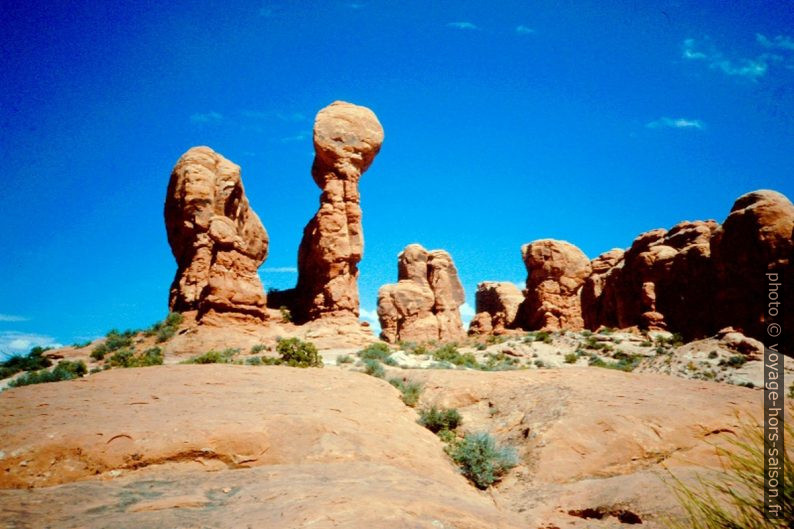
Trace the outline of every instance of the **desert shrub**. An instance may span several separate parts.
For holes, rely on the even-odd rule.
[[[122,332],[113,329],[107,333],[105,341],[103,343],[96,346],[91,353],[91,358],[98,361],[103,359],[106,355],[124,348],[130,348],[133,344],[133,338],[137,332],[129,330]]]
[[[446,409],[433,407],[420,411],[419,425],[420,424],[435,434],[445,430],[450,431],[455,430],[462,422],[462,418],[457,410],[453,408]]]
[[[716,359],[718,356],[718,352],[716,351],[711,351],[710,353],[709,351],[708,358],[711,359]]]
[[[482,343],[478,343],[475,345],[475,349],[479,351],[483,351],[487,349],[487,348],[486,344]]]
[[[579,357],[576,353],[567,353],[564,357],[564,362],[570,364],[576,363],[578,361]]]
[[[488,335],[486,338],[486,344],[489,345],[501,344],[507,340],[507,337],[499,335]]]
[[[51,348],[36,347],[31,349],[27,355],[15,355],[8,358],[0,364],[0,378],[6,378],[15,374],[21,371],[34,371],[44,369],[52,365],[51,360],[43,356],[43,353]]]
[[[9,383],[9,387],[17,387],[34,384],[54,382],[65,380],[70,380],[76,378],[81,377],[87,373],[87,369],[85,363],[81,361],[61,361],[53,370],[43,370],[31,371],[26,373]]]
[[[253,366],[259,365],[263,365],[263,361],[261,357],[255,356],[254,357],[250,357],[245,360],[246,365],[255,365]]]
[[[364,359],[363,362],[364,368],[364,372],[369,375],[379,378],[383,378],[385,375],[385,371],[383,367],[379,361],[374,359]]]
[[[364,360],[369,359],[381,361],[385,360],[391,353],[391,351],[386,343],[380,342],[376,342],[359,351],[358,356]]]
[[[284,339],[279,340],[276,346],[276,350],[280,357],[281,362],[292,367],[322,367],[323,363],[322,358],[314,344],[310,342],[305,342],[297,338]]]
[[[781,455],[782,463],[780,504],[783,509],[779,518],[766,518],[765,513],[765,477],[764,473],[765,451],[763,426],[754,422],[745,422],[740,432],[740,437],[730,438],[727,446],[715,448],[722,460],[724,472],[715,478],[709,479],[700,478],[697,485],[691,487],[674,477],[669,482],[686,514],[686,521],[666,519],[666,525],[673,529],[782,529],[788,527],[794,518],[794,467],[789,450],[783,450]],[[794,441],[794,427],[786,422],[783,426],[784,445],[788,448]]]
[[[745,357],[741,355],[734,355],[727,359],[720,360],[719,364],[717,365],[724,366],[738,368],[744,365],[747,361]]]
[[[80,342],[76,342],[72,344],[72,347],[79,349],[84,348],[91,344],[91,340],[85,340],[87,341]]]
[[[419,344],[415,342],[409,341],[399,341],[398,344],[401,350],[405,351],[411,354],[421,355],[428,354],[429,352],[425,344]]]
[[[457,366],[463,366],[473,368],[478,368],[480,367],[474,355],[470,353],[461,354],[454,344],[446,344],[436,349],[432,354],[433,359],[439,362],[448,362]]]
[[[336,361],[337,365],[341,365],[355,362],[352,356],[346,354],[344,355],[338,356]]]
[[[674,347],[678,347],[684,344],[685,342],[683,337],[680,333],[676,332],[674,332],[671,337],[670,336],[669,343]]]
[[[263,344],[257,344],[253,346],[252,346],[250,350],[251,355],[252,354],[258,354],[264,351],[268,350],[268,346]]]
[[[545,362],[539,359],[538,359],[533,362],[536,367],[540,369],[548,367]]]
[[[615,331],[615,329],[610,327],[604,327],[598,331],[599,334],[608,335],[613,334]]]
[[[547,331],[537,331],[535,334],[535,341],[539,341],[546,344],[551,344],[552,342],[552,338],[551,334]]]
[[[650,347],[654,344],[652,342],[648,340],[644,340],[638,345],[641,347]]]
[[[233,349],[229,348],[222,351],[218,351],[212,350],[194,357],[186,361],[185,363],[194,364],[205,364],[228,363],[232,363],[234,355],[238,353],[239,349]]]
[[[279,307],[280,315],[281,313],[282,322],[287,323],[292,322],[292,317],[291,312],[286,306],[283,306]]]
[[[467,434],[462,441],[451,444],[448,448],[448,453],[460,467],[463,474],[476,486],[481,489],[486,489],[517,464],[518,460],[515,451],[508,447],[499,447],[488,433],[481,433]]]
[[[108,362],[111,366],[116,367],[128,368],[135,367],[143,367],[163,364],[163,355],[162,350],[158,347],[152,347],[137,356],[132,349],[123,349],[116,352],[110,357]]]
[[[399,378],[389,378],[389,383],[399,390],[402,394],[402,399],[405,404],[410,407],[413,407],[417,404],[422,392],[422,385],[418,383],[409,381]]]
[[[488,371],[496,371],[516,369],[520,362],[518,358],[506,355],[503,351],[496,354],[492,353],[488,354],[485,363],[480,365],[480,369]]]

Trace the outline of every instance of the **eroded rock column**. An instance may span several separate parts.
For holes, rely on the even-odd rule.
[[[171,174],[165,203],[164,214],[168,240],[179,268],[170,289],[169,306],[172,311],[197,311],[198,321],[209,313],[237,317],[247,317],[262,320],[266,315],[266,296],[257,272],[259,266],[265,261],[268,251],[268,235],[258,216],[251,208],[245,194],[238,166],[207,147],[193,147],[178,160]]]
[[[383,130],[374,112],[364,107],[338,101],[319,111],[314,126],[315,159],[312,168],[312,176],[322,191],[319,210],[305,228],[298,255],[299,276],[293,307],[293,315],[299,323],[324,317],[359,317],[358,264],[362,257],[364,245],[358,185],[361,175],[367,170],[379,151],[384,137]]]

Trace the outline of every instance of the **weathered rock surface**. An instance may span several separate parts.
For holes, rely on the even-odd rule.
[[[14,389],[0,394],[0,435],[3,439],[0,484],[0,527],[93,527],[154,528],[183,527],[354,528],[521,527],[515,516],[496,507],[490,496],[476,492],[448,459],[438,438],[416,423],[416,412],[402,404],[398,392],[386,382],[362,374],[332,370],[210,365],[180,365],[149,368],[112,370],[74,381]]]
[[[604,286],[608,276],[616,266],[622,267],[624,253],[623,249],[613,249],[600,255],[591,261],[592,272],[583,285],[581,297],[582,311],[584,326],[589,329],[595,329],[601,325],[617,327],[616,323],[611,320],[616,311],[614,305],[615,299],[611,296],[603,296]]]
[[[257,272],[258,267],[265,261],[268,251],[268,234],[256,214],[251,208],[245,194],[238,166],[207,147],[193,147],[180,158],[173,170],[168,187],[164,212],[168,240],[178,265],[178,269],[170,290],[169,306],[173,312],[197,311],[199,320],[209,313],[236,317],[264,319],[266,314],[266,296]]]
[[[410,244],[398,255],[398,283],[381,286],[378,293],[378,315],[382,330],[381,337],[388,342],[440,340],[445,341],[454,341],[465,337],[459,309],[466,299],[452,258],[446,251],[438,250],[428,251],[418,244]]]
[[[478,284],[475,298],[476,308],[476,313],[470,324],[469,332],[473,334],[501,334],[507,329],[515,327],[519,308],[524,299],[522,291],[514,284],[510,282],[496,282],[486,281]]]
[[[358,264],[362,257],[364,245],[358,184],[361,175],[367,170],[379,151],[384,137],[383,130],[375,114],[367,108],[338,101],[319,111],[314,126],[315,159],[312,168],[312,176],[322,191],[319,210],[305,228],[298,255],[299,278],[291,308],[298,322],[314,320],[325,316],[358,318],[359,310],[358,279]]]
[[[581,289],[591,270],[590,261],[580,249],[568,242],[548,239],[543,239],[522,246],[522,255],[528,274],[526,285],[525,300],[521,308],[521,317],[524,327],[530,330],[543,329],[547,330],[570,329],[581,329],[583,325],[581,305]]]

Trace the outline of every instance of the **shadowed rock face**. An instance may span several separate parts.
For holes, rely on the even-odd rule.
[[[591,266],[588,258],[579,248],[565,241],[547,239],[533,242],[522,246],[522,255],[528,274],[526,290],[526,298],[521,308],[520,318],[525,328],[531,330],[581,329],[583,325],[580,297],[582,285],[591,272]]]
[[[487,282],[478,283],[476,295],[476,313],[470,324],[469,330],[470,334],[484,334],[493,333],[498,334],[507,329],[514,328],[516,324],[516,319],[520,306],[524,300],[523,292],[514,284],[509,282]]]
[[[452,258],[446,251],[438,250],[428,251],[418,244],[410,244],[398,256],[398,283],[381,286],[378,293],[378,315],[382,330],[381,337],[385,340],[393,343],[401,340],[418,342],[432,340],[451,341],[465,337],[460,315],[459,308],[465,301],[465,295]]]
[[[208,147],[193,147],[178,160],[172,172],[166,197],[164,213],[168,240],[178,265],[178,269],[170,290],[169,305],[172,311],[198,311],[198,320],[211,312],[221,315],[260,319],[265,319],[266,298],[257,270],[268,255],[268,234],[256,214],[250,207],[243,188],[239,167]]]
[[[600,326],[663,329],[681,333],[687,339],[703,337],[730,325],[759,340],[765,334],[764,315],[767,308],[767,273],[776,274],[781,284],[785,284],[784,276],[792,278],[792,233],[794,229],[794,206],[783,194],[761,189],[738,198],[722,226],[713,221],[681,222],[670,230],[658,229],[641,234],[624,254],[614,250],[595,259],[592,263],[593,272],[587,280],[582,293],[582,309],[585,325],[592,330]],[[778,322],[785,328],[794,325],[790,313],[780,315]],[[780,297],[784,305],[794,289],[784,290],[781,285]],[[791,337],[782,342],[790,345]]]
[[[747,335],[761,339],[766,333],[765,315],[768,301],[768,283],[774,276],[767,277],[766,273],[777,274],[778,295],[785,293],[786,298],[781,298],[781,315],[775,319],[784,329],[783,342],[789,352],[794,344],[794,288],[791,283],[794,278],[794,244],[792,240],[794,229],[794,207],[787,197],[775,191],[762,190],[745,194],[736,200],[727,218],[711,240],[711,248],[718,285],[715,302],[719,309],[717,316],[718,325],[722,327],[731,325],[740,329]]]
[[[328,316],[359,317],[359,300],[357,283],[358,264],[362,257],[364,244],[359,199],[358,183],[361,176],[368,168],[378,153],[384,137],[383,130],[374,112],[364,107],[338,101],[319,111],[314,126],[315,159],[312,168],[312,176],[322,191],[319,210],[305,228],[298,255],[299,280],[291,304],[296,321],[303,322]]]

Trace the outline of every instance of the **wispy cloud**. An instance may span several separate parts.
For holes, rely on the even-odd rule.
[[[475,30],[480,29],[476,25],[470,22],[464,21],[457,22],[451,22],[446,25],[456,29],[465,30]]]
[[[261,270],[266,273],[297,273],[297,267],[266,267]]]
[[[306,133],[301,133],[294,135],[281,138],[280,140],[282,143],[286,143],[297,142],[305,140],[308,136],[308,134]]]
[[[681,118],[662,117],[646,124],[646,127],[654,129],[660,128],[691,129],[702,130],[705,128],[705,124],[701,120]]]
[[[766,48],[788,50],[794,50],[794,39],[788,36],[778,35],[771,39],[761,34],[756,34],[756,39],[759,44]]]
[[[6,314],[0,314],[0,322],[20,322],[29,321],[29,318],[28,318],[21,316]]]
[[[219,122],[223,120],[224,116],[220,113],[213,111],[205,113],[195,113],[190,116],[190,120],[194,123],[204,123]]]
[[[50,336],[32,333],[25,333],[13,331],[7,331],[5,332],[0,332],[0,353],[15,354],[27,353],[32,348],[36,346],[49,347],[62,347],[62,344],[58,343]]]
[[[743,77],[753,80],[763,76],[767,73],[769,60],[774,56],[763,54],[751,59],[744,58],[734,59],[726,58],[724,54],[708,43],[697,42],[694,38],[684,39],[682,57],[688,60],[701,61],[707,64],[709,68],[720,71],[726,75]]]
[[[359,313],[360,311],[360,319],[369,323],[372,331],[376,336],[380,336],[381,329],[380,322],[378,318],[377,312],[375,309],[371,310],[361,307]]]
[[[516,34],[526,35],[535,33],[535,30],[524,25],[518,25],[515,29]]]
[[[460,313],[462,321],[463,319],[464,326],[468,326],[468,324],[475,315],[475,310],[469,303],[465,302],[460,308]]]

